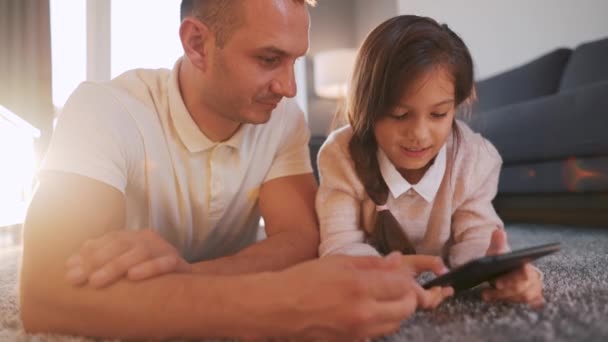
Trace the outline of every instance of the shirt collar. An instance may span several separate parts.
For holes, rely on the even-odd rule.
[[[392,194],[393,198],[397,198],[412,188],[428,202],[432,202],[438,191],[445,173],[446,167],[446,145],[444,144],[438,153],[433,163],[426,172],[417,184],[412,185],[402,176],[383,151],[379,148],[377,154],[380,170],[383,178]]]
[[[244,133],[248,124],[242,124],[236,133],[226,141],[220,142],[213,142],[200,130],[194,121],[184,103],[179,86],[179,71],[181,66],[182,58],[179,58],[175,64],[172,70],[169,78],[168,89],[169,106],[170,116],[176,131],[180,139],[188,150],[193,153],[209,150],[217,145],[223,144],[238,149],[241,145]]]

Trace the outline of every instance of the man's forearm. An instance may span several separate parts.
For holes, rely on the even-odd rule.
[[[207,274],[228,275],[281,270],[300,262],[316,258],[318,254],[318,249],[319,237],[317,232],[304,233],[292,231],[275,234],[245,249],[234,255],[207,261],[200,262],[194,265],[195,272]]]
[[[272,291],[273,282],[270,274],[245,275],[236,277],[204,276],[188,274],[172,274],[140,282],[121,281],[107,289],[95,290],[87,287],[75,288],[57,282],[32,284],[32,279],[23,279],[21,286],[21,308],[24,327],[28,332],[70,334],[100,337],[149,339],[170,338],[261,338],[277,327],[265,327],[251,318],[263,319],[268,307],[281,308],[277,298],[271,298],[265,291]]]

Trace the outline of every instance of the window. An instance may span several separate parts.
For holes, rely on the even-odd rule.
[[[52,61],[52,83],[53,103],[55,107],[62,108],[67,99],[72,92],[86,77],[86,1],[50,0],[51,41]]]
[[[111,2],[111,77],[115,77],[128,70],[136,68],[172,68],[175,62],[182,54],[182,49],[179,37],[180,13],[179,9],[181,0],[119,0]]]
[[[0,206],[0,227],[17,225],[22,223],[25,215],[25,210],[31,194],[36,162],[34,146],[34,139],[40,136],[40,131],[4,107],[0,105],[0,160],[2,160],[2,167],[0,167]]]

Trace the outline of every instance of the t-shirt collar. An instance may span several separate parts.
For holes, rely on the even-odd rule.
[[[227,140],[222,142],[213,142],[199,129],[186,107],[181,94],[179,86],[179,71],[181,66],[182,58],[180,58],[175,64],[171,72],[168,84],[168,92],[170,116],[176,131],[180,139],[188,150],[193,153],[208,150],[220,144],[226,145],[238,149],[241,145],[243,137],[247,124],[242,124],[234,135]]]

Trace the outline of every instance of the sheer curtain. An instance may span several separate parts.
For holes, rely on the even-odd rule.
[[[51,59],[50,36],[49,0],[0,0],[0,104],[12,111],[41,131],[41,136],[37,143],[36,149],[39,158],[43,153],[51,136],[53,112],[51,85]]]

